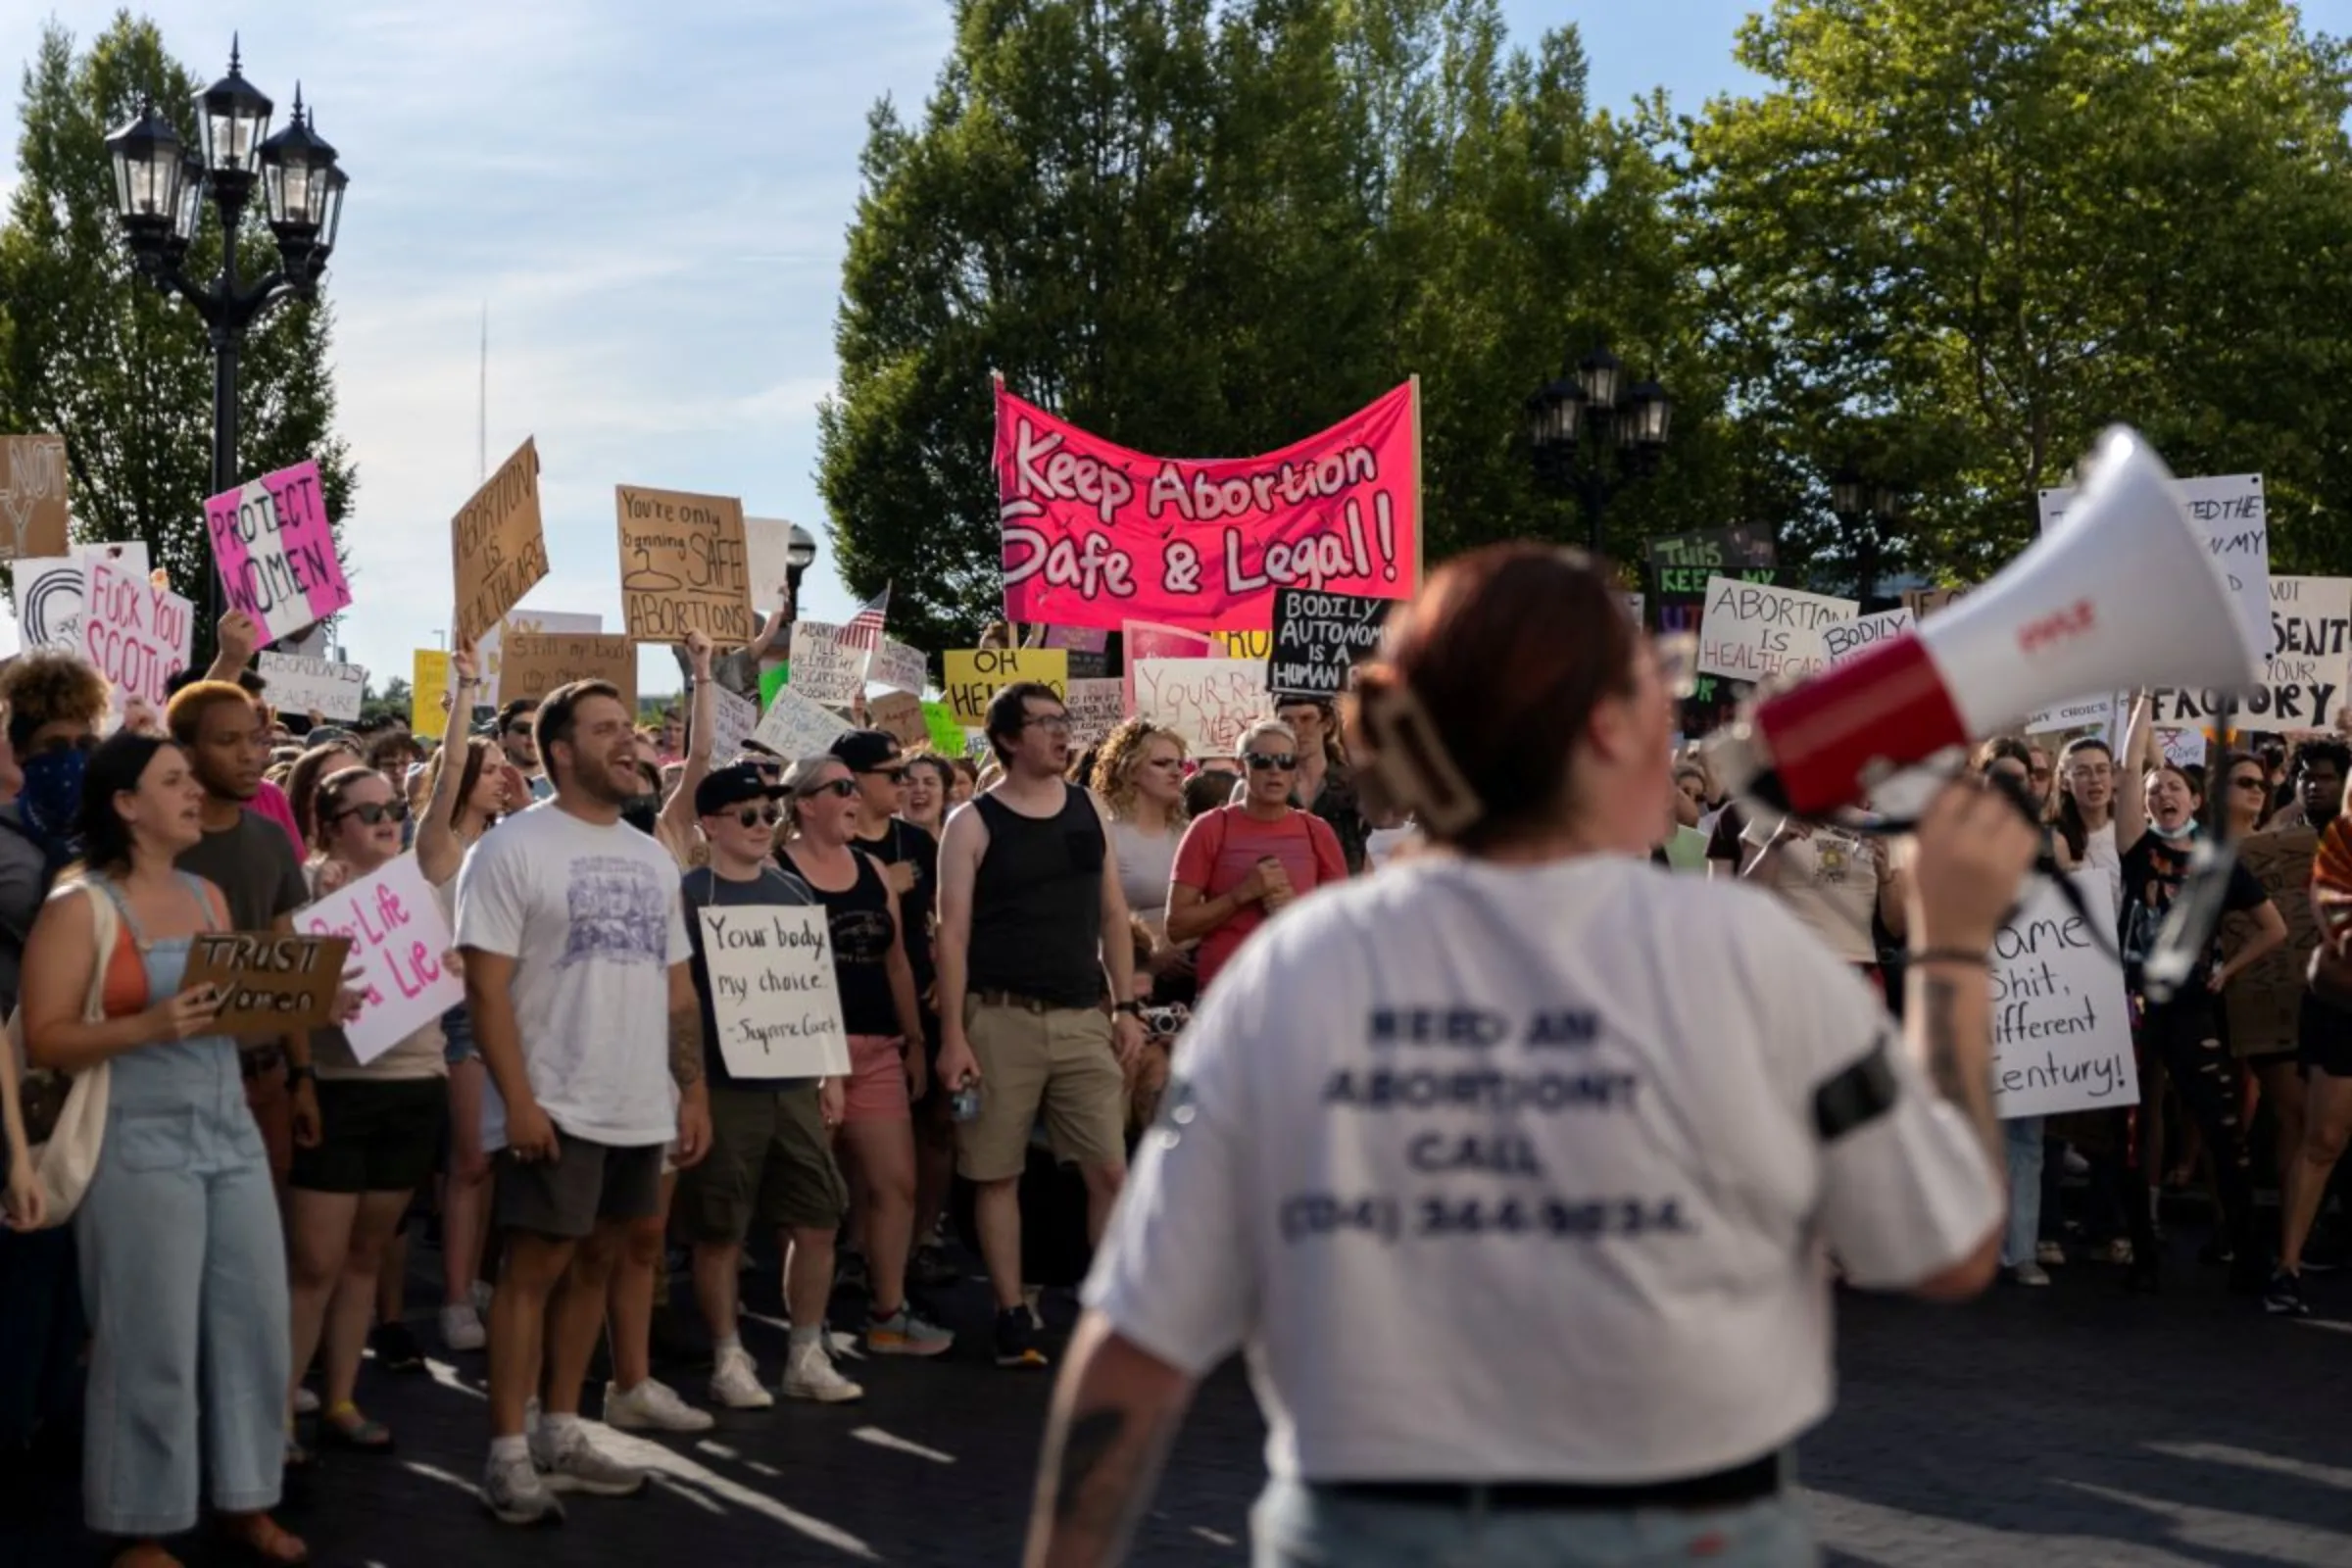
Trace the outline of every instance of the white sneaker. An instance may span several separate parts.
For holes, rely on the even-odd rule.
[[[482,1349],[486,1344],[486,1330],[474,1306],[468,1302],[445,1304],[439,1309],[439,1332],[446,1348],[453,1351],[473,1351]]]
[[[797,1347],[791,1351],[780,1391],[787,1397],[832,1403],[853,1401],[862,1397],[863,1388],[841,1374],[820,1345]]]
[[[531,1458],[549,1492],[574,1492],[607,1496],[629,1496],[645,1490],[651,1473],[609,1456],[595,1446],[582,1424],[576,1421],[557,1432],[543,1427],[529,1439]]]
[[[318,1414],[321,1406],[318,1395],[307,1386],[297,1386],[292,1398],[292,1408],[295,1414],[299,1416]]]
[[[2008,1271],[2011,1279],[2016,1285],[2032,1287],[2047,1287],[2052,1283],[2049,1275],[2037,1262],[2028,1261],[2012,1266]]]
[[[528,1456],[504,1461],[493,1457],[487,1464],[479,1494],[484,1505],[499,1521],[514,1525],[534,1525],[542,1522],[561,1523],[564,1517],[563,1507]]]
[[[710,1430],[715,1423],[713,1415],[686,1404],[676,1392],[659,1380],[650,1377],[634,1389],[623,1392],[611,1382],[606,1385],[603,1420],[617,1430],[646,1430],[669,1432],[700,1432]]]
[[[776,1398],[760,1383],[756,1362],[750,1353],[739,1347],[719,1353],[710,1384],[710,1396],[714,1402],[728,1409],[763,1409],[773,1407]]]

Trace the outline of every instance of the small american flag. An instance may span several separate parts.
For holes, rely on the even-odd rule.
[[[842,645],[863,649],[870,655],[877,651],[883,638],[887,609],[892,589],[887,584],[885,590],[858,610],[843,628],[841,638]]]

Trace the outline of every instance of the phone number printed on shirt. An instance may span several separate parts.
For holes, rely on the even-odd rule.
[[[1446,1193],[1421,1193],[1402,1199],[1384,1194],[1349,1198],[1327,1193],[1308,1193],[1287,1197],[1278,1209],[1283,1238],[1290,1243],[1348,1233],[1369,1234],[1392,1246],[1403,1238],[1473,1237],[1543,1237],[1565,1242],[1694,1233],[1678,1197],[1579,1199],[1468,1196]]]

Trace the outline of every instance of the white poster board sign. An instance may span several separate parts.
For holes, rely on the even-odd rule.
[[[13,564],[15,609],[24,650],[47,649],[80,655],[79,626],[83,605],[85,569],[83,561],[71,557],[21,559]]]
[[[448,915],[413,855],[403,855],[374,874],[305,906],[294,917],[300,934],[344,937],[353,943],[347,965],[364,971],[356,986],[366,999],[362,1012],[343,1029],[356,1059],[364,1066],[466,999],[463,979],[445,958],[456,947]]]
[[[790,684],[780,689],[750,738],[787,762],[828,751],[833,741],[852,727],[837,714],[801,694]]]
[[[1271,711],[1265,661],[1250,659],[1149,659],[1134,662],[1136,715],[1172,729],[1183,738],[1194,756],[1231,756],[1236,752],[1242,731]]]
[[[927,685],[927,657],[922,650],[885,638],[872,656],[866,679],[889,689],[920,696]]]
[[[712,721],[708,739],[708,755],[714,767],[725,766],[741,754],[745,740],[756,730],[760,715],[758,703],[713,684]]]
[[[1124,679],[1113,677],[1098,679],[1073,679],[1068,682],[1065,707],[1070,722],[1070,744],[1074,751],[1100,744],[1124,718]]]
[[[2056,705],[2029,716],[2023,727],[2026,734],[2058,733],[2091,728],[2112,746],[2120,741],[2118,730],[2119,720],[2128,710],[2121,694],[2110,694]]]
[[[704,957],[722,1060],[734,1079],[749,1081],[849,1075],[851,1068],[848,1038],[841,1013],[826,911],[821,906],[705,906],[700,912]]]
[[[2154,719],[2160,724],[2202,727],[2208,724],[2290,733],[2331,728],[2334,714],[2345,701],[2348,657],[2352,659],[2352,578],[2281,575],[2269,579],[2270,611],[2266,622],[2264,683],[2246,693],[2163,689],[2154,694]]]
[[[1910,610],[1898,608],[1824,626],[1822,632],[1824,647],[1831,663],[1837,663],[1865,652],[1875,646],[1915,628],[1916,618]]]
[[[86,558],[82,612],[79,627],[82,657],[109,682],[112,711],[122,714],[127,700],[134,698],[160,710],[166,701],[168,682],[190,663],[195,610],[188,600],[152,582],[144,570],[134,573],[126,564],[102,555]]]
[[[1825,640],[1826,627],[1854,620],[1858,610],[1857,601],[1710,575],[1701,617],[1697,672],[1752,682],[1783,674],[1809,674],[1829,666],[1830,659]]]
[[[845,641],[843,626],[804,620],[791,626],[789,687],[810,702],[831,706],[849,706],[864,691],[867,651]]]
[[[1996,935],[1992,953],[1993,1078],[1996,1113],[2001,1119],[2137,1105],[2139,1093],[2122,968],[2109,952],[2116,940],[2115,912],[2105,874],[2093,868],[2070,878],[2090,914],[2086,922],[2046,879],[2034,881],[2018,913]]]
[[[326,719],[355,721],[360,717],[367,673],[362,666],[265,651],[258,658],[259,672],[267,683],[267,696],[272,708],[282,713],[305,714],[315,712]]]

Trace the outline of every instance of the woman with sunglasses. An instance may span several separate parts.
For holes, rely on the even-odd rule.
[[[1244,733],[1239,747],[1246,771],[1244,802],[1217,808],[1193,820],[1177,852],[1169,890],[1166,933],[1172,944],[1200,943],[1195,963],[1202,995],[1250,935],[1281,908],[1315,888],[1347,880],[1348,867],[1338,837],[1327,821],[1291,804],[1298,761],[1296,731],[1280,720],[1262,720]]]
[[[362,1064],[341,1028],[320,1029],[312,1036],[322,1134],[315,1147],[296,1149],[290,1180],[288,1219],[294,1377],[298,1379],[324,1346],[319,1438],[336,1446],[382,1452],[393,1446],[391,1435],[355,1405],[356,1376],[377,1310],[377,1280],[416,1188],[431,1177],[448,1112],[445,1035],[437,1018]],[[331,774],[318,789],[313,812],[319,855],[310,867],[313,892],[320,896],[370,877],[400,857],[409,808],[389,780],[372,769],[353,767]],[[298,930],[335,934],[306,911],[295,916]]]
[[[791,835],[778,858],[826,906],[845,1030],[850,1038],[852,1072],[846,1088],[840,1138],[862,1201],[870,1289],[865,1344],[875,1353],[931,1356],[950,1348],[954,1336],[911,1312],[904,1293],[913,1232],[916,1177],[911,1106],[927,1083],[918,999],[906,945],[901,901],[879,861],[857,848],[864,793],[850,765],[836,756],[802,758],[786,772]]]

